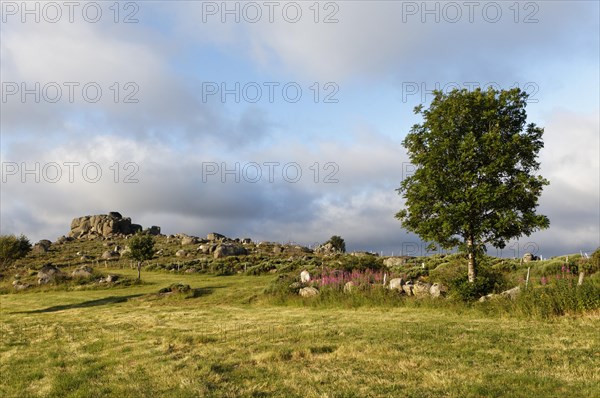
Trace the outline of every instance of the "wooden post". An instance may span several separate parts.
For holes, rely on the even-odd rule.
[[[528,267],[526,279],[526,283],[525,288],[527,289],[530,276],[530,268],[532,267]]]
[[[584,279],[585,273],[586,272],[582,271],[579,273],[578,286],[582,285]]]

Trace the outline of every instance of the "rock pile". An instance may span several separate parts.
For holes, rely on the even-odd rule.
[[[68,235],[69,238],[84,239],[107,238],[122,235],[130,235],[143,230],[140,224],[132,224],[130,217],[123,217],[119,212],[111,212],[107,215],[98,215],[79,217],[72,220],[71,225],[71,229]],[[145,230],[152,235],[160,235],[160,227],[153,226]]]

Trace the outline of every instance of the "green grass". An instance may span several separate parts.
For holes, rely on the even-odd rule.
[[[144,284],[103,290],[27,292],[0,295],[1,332],[0,397],[200,397],[508,397],[600,397],[600,316],[593,313],[576,317],[557,317],[547,321],[502,315],[486,316],[480,310],[463,307],[461,312],[450,306],[358,306],[336,305],[334,301],[313,305],[314,300],[297,299],[280,304],[262,293],[274,275],[220,277],[201,274],[176,274],[161,272],[142,272]],[[197,292],[192,299],[177,294],[165,296],[155,295],[160,289],[179,282],[190,285]],[[137,271],[119,268],[113,272],[134,277]]]

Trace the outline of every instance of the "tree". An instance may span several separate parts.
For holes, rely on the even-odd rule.
[[[154,252],[154,241],[153,236],[139,232],[129,239],[129,247],[131,251],[131,257],[137,261],[138,279],[139,281],[141,278],[141,268],[143,261],[146,261],[152,259]]]
[[[335,235],[329,239],[327,243],[330,243],[335,250],[344,253],[346,252],[345,242],[344,239],[339,236]]]
[[[18,237],[14,235],[2,235],[0,238],[0,266],[4,267],[8,266],[18,259],[26,256],[30,251],[32,246],[29,240],[26,236],[22,235]]]
[[[436,90],[430,107],[426,110],[420,105],[415,108],[415,114],[421,114],[424,120],[421,124],[415,124],[403,142],[415,170],[414,174],[404,179],[397,191],[406,199],[405,208],[395,214],[405,229],[416,233],[423,239],[447,249],[457,246],[468,253],[468,282],[475,282],[477,257],[486,250],[485,244],[504,249],[507,241],[549,227],[549,218],[535,212],[542,189],[550,182],[534,173],[540,168],[536,158],[543,145],[543,129],[532,123],[526,125],[526,107],[528,95],[518,88],[499,91],[491,88],[486,91],[479,89],[473,91],[455,90],[447,94]]]

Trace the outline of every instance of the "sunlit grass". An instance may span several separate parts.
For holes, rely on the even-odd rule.
[[[353,397],[378,396],[514,397],[553,396],[587,397],[598,396],[600,357],[599,318],[595,316],[538,321],[501,317],[486,318],[478,311],[463,310],[460,314],[449,308],[396,306],[346,308],[342,306],[311,306],[309,301],[277,306],[261,293],[274,276],[238,276],[222,277],[145,272],[141,274],[146,284],[105,290],[29,292],[1,296],[1,397],[45,396],[49,397],[138,396],[190,397],[207,396]],[[198,297],[147,295],[178,281],[200,290]],[[135,270],[119,269],[119,273],[135,275]]]

